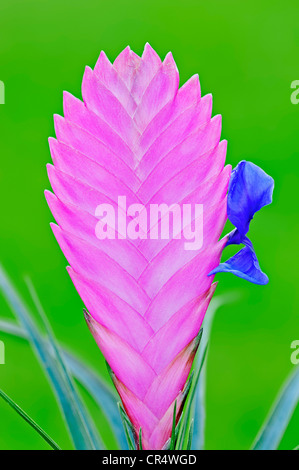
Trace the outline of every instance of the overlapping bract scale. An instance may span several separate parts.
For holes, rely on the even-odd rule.
[[[221,116],[212,117],[212,95],[201,96],[198,76],[194,76],[180,88],[178,70],[171,54],[162,62],[156,52],[147,43],[141,58],[127,47],[112,64],[102,51],[93,71],[87,67],[83,79],[82,90],[83,102],[64,92],[64,117],[55,116],[56,139],[50,139],[50,148],[54,165],[48,165],[49,177],[54,193],[46,192],[47,201],[58,225],[52,225],[55,236],[70,265],[68,271],[88,311],[86,318],[89,327],[112,370],[114,382],[137,435],[142,428],[143,449],[161,449],[170,437],[174,404],[177,400],[177,420],[180,415],[184,401],[184,388],[198,344],[198,334],[207,308],[216,286],[207,274],[218,265],[226,239],[218,241],[227,218],[226,197],[231,168],[225,165],[226,141],[220,142]],[[203,204],[203,244],[198,250],[185,250],[183,238],[174,238],[171,229],[169,239],[154,239],[149,238],[150,226],[142,239],[123,238],[117,231],[115,239],[98,240],[94,231],[98,220],[94,213],[99,204],[109,204],[118,211],[118,196],[126,196],[127,204],[142,204],[147,212],[151,204]],[[163,219],[162,215],[157,222],[160,229]]]

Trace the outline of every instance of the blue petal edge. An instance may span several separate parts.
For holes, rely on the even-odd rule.
[[[221,272],[229,272],[250,282],[261,285],[267,284],[269,280],[266,274],[261,271],[256,255],[251,242],[246,235],[249,229],[250,222],[256,212],[260,210],[263,206],[271,204],[274,186],[274,180],[260,168],[251,162],[241,161],[232,172],[228,190],[227,208],[228,218],[236,227],[228,236],[228,240],[226,246],[233,244],[237,245],[242,244],[246,245],[238,253],[217,267],[209,273],[209,276]]]
[[[266,274],[261,271],[256,255],[252,246],[247,245],[238,252],[238,253],[223,263],[220,263],[218,267],[217,267],[209,273],[209,276],[221,272],[228,272],[255,284],[263,285],[267,284],[269,280]]]
[[[249,229],[250,222],[256,212],[260,210],[262,207],[271,203],[274,185],[274,181],[272,177],[267,174],[259,167],[251,162],[241,161],[232,172],[228,190],[227,210],[228,218],[237,229],[241,239],[246,235]]]

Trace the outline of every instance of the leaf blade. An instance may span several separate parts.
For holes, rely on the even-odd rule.
[[[132,425],[126,413],[121,404],[122,403],[118,403],[120,413],[122,421],[126,436],[128,442],[129,450],[136,450],[136,446],[134,444],[131,434],[135,433],[134,432]]]
[[[123,450],[128,450],[127,442],[117,404],[117,398],[115,394],[98,375],[93,369],[82,362],[72,353],[71,353],[64,348],[62,348],[62,353],[64,360],[73,376],[81,383],[94,399],[106,417],[113,431],[119,446]],[[24,329],[10,321],[0,321],[0,331],[12,335],[28,340],[28,335]],[[49,342],[46,347],[50,347]]]
[[[203,333],[201,342],[198,353],[197,365],[196,367],[201,368],[201,372],[197,377],[197,389],[194,398],[194,419],[193,434],[191,446],[191,450],[201,450],[204,448],[205,420],[205,401],[206,379],[207,358],[208,348],[208,341],[210,337],[212,327],[216,312],[219,308],[227,303],[235,301],[239,297],[239,293],[233,291],[220,296],[217,296],[212,299],[203,323]]]
[[[0,290],[23,327],[27,332],[31,343],[39,361],[51,384],[61,408],[74,445],[78,449],[87,450],[94,449],[93,443],[86,429],[74,404],[69,401],[68,396],[68,391],[64,380],[58,368],[56,363],[46,347],[37,327],[33,322],[30,314],[25,305],[20,298],[11,283],[8,277],[0,265]]]
[[[60,366],[62,375],[68,387],[70,399],[74,402],[74,406],[77,408],[78,412],[93,443],[94,448],[100,450],[104,448],[103,443],[91,419],[87,410],[84,406],[77,392],[72,378],[65,363],[56,340],[52,329],[50,325],[35,289],[30,279],[26,278],[25,280],[30,294],[46,330],[49,340],[49,342],[53,349],[55,359]]]
[[[176,414],[177,404],[177,400],[175,400],[173,413],[172,428],[171,438],[170,445],[169,449],[172,450],[176,449],[175,448],[176,434]]]
[[[54,450],[61,450],[61,449],[56,443],[38,424],[13,400],[4,392],[0,388],[0,397],[7,403],[26,421]]]
[[[275,402],[265,422],[253,443],[252,450],[276,450],[285,432],[299,400],[299,367],[297,367],[286,381]]]

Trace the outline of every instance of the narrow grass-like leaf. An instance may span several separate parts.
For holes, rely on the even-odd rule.
[[[95,400],[107,419],[112,429],[120,449],[124,450],[128,450],[128,444],[124,432],[122,422],[117,405],[117,398],[115,394],[100,378],[97,373],[77,359],[74,355],[68,352],[64,352],[63,356],[70,369],[71,372],[88,391]]]
[[[51,383],[62,410],[73,442],[76,449],[87,450],[95,449],[95,446],[78,409],[72,398],[69,387],[63,376],[58,362],[53,359],[39,331],[33,322],[30,314],[25,305],[16,292],[4,271],[0,268],[0,289],[9,304],[25,330],[26,330],[39,360]]]
[[[0,320],[0,331],[4,333],[8,334],[28,340],[28,335],[24,329],[10,320]]]
[[[128,446],[117,404],[117,398],[115,394],[104,382],[92,368],[83,363],[73,354],[63,348],[62,353],[63,358],[73,376],[81,383],[94,399],[106,417],[114,433],[120,449],[127,450]],[[28,335],[24,329],[10,321],[0,321],[0,331],[22,338],[28,339]],[[52,354],[49,342],[45,339],[46,344]]]
[[[60,366],[62,376],[66,383],[69,390],[69,395],[79,413],[87,431],[93,443],[94,449],[103,449],[104,445],[90,416],[86,408],[83,404],[74,385],[73,380],[63,359],[52,329],[40,301],[35,289],[30,279],[27,277],[25,281],[33,301],[39,314],[47,333],[50,344],[52,346],[55,359]]]
[[[252,447],[253,450],[276,450],[285,432],[296,407],[297,407],[299,399],[299,367],[296,367],[291,375],[284,385],[278,396],[274,405],[269,415],[261,429]]]
[[[194,369],[188,383],[188,391],[186,400],[184,406],[182,417],[182,422],[178,434],[176,445],[176,450],[186,450],[188,439],[188,433],[191,423],[193,407],[193,402],[196,388],[200,374],[202,369],[202,365],[204,360],[205,354],[201,359],[202,363],[198,363],[198,359],[195,362],[195,367],[196,373],[194,377]],[[201,343],[203,332],[202,328],[198,335],[199,345],[199,349],[201,349]],[[198,352],[196,356],[198,357]]]
[[[176,449],[175,448],[176,438],[176,417],[177,401],[175,401],[173,413],[172,429],[170,445],[169,449],[172,450]]]
[[[188,398],[186,404],[184,413],[185,417],[184,423],[182,426],[182,431],[180,436],[178,440],[178,445],[180,450],[186,450],[188,444],[189,432],[193,415],[193,407],[194,399],[202,369],[204,365],[206,356],[207,348],[207,344],[201,357],[201,362],[199,363],[197,371],[195,376],[193,379]]]
[[[140,427],[139,432],[139,450],[143,450],[142,439],[142,430]]]
[[[180,444],[182,441],[182,435],[183,437],[185,431],[184,429],[186,420],[185,419],[186,408],[185,405],[189,395],[190,390],[192,386],[194,374],[194,370],[192,370],[183,390],[183,409],[179,420],[176,426],[175,431],[175,450],[181,450]],[[171,437],[166,444],[165,449],[165,450],[169,450],[170,443],[171,441]]]
[[[55,442],[37,423],[23,410],[6,394],[0,389],[0,397],[5,401],[24,419],[54,450],[61,450],[60,448]]]
[[[186,450],[191,450],[192,440],[194,425],[194,421],[192,418],[191,423],[188,434],[188,438],[187,443]]]
[[[118,403],[120,414],[125,432],[126,437],[128,442],[129,448],[129,450],[136,450],[132,436],[134,434],[134,430],[130,421],[128,418],[126,413],[121,404],[122,403]]]
[[[201,372],[197,377],[196,392],[193,403],[192,410],[189,411],[194,417],[194,429],[191,447],[192,450],[200,450],[204,448],[205,420],[205,402],[206,380],[206,366],[207,362],[204,357],[207,353],[207,347],[211,332],[213,321],[217,310],[222,306],[237,300],[240,295],[236,292],[231,292],[224,295],[213,298],[206,314],[203,324],[203,333],[201,342],[197,356],[198,356],[195,362],[197,370],[201,368]]]

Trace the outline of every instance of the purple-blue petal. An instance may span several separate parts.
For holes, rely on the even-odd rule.
[[[250,222],[256,212],[260,210],[262,207],[271,203],[274,185],[274,179],[266,174],[262,169],[250,162],[245,161],[241,161],[233,171],[231,177],[228,192],[227,208],[228,218],[236,228],[228,235],[228,240],[226,245],[241,244],[246,245],[238,253],[211,271],[209,275],[215,274],[221,272],[229,272],[250,282],[257,284],[263,285],[268,283],[268,278],[266,274],[261,271],[258,261],[251,242],[246,235],[249,229]]]
[[[228,234],[228,240],[226,244],[226,246],[231,245],[238,245],[243,243],[243,238],[238,230],[239,229],[234,229],[233,231]]]
[[[209,273],[209,276],[221,272],[228,272],[233,274],[248,281],[256,284],[263,285],[267,284],[269,280],[266,274],[261,271],[258,261],[253,248],[251,242],[250,242],[236,254],[223,263],[220,263],[218,267],[217,267]]]
[[[271,203],[274,184],[273,178],[267,174],[260,168],[256,165],[250,162],[245,161],[241,161],[232,172],[228,192],[227,208],[228,218],[238,231],[234,236],[236,241],[230,243],[242,243],[242,240],[248,231],[250,222],[256,212],[260,210],[262,207]]]

